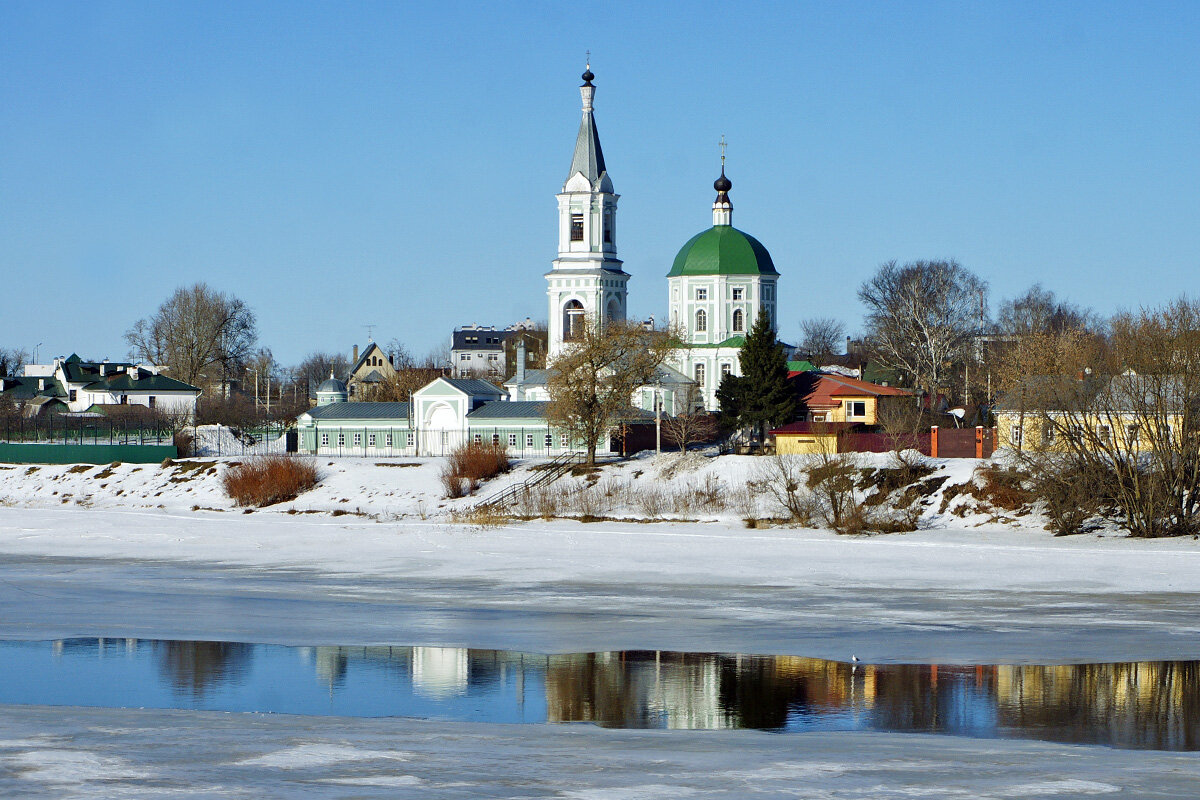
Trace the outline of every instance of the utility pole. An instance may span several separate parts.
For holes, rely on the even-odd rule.
[[[656,455],[661,455],[661,422],[662,400],[660,394],[661,390],[661,386],[656,383],[654,396],[656,428]]]

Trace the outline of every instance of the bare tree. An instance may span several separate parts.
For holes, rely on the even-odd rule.
[[[1181,299],[1161,308],[1119,315],[1111,321],[1111,339],[1104,348],[1097,346],[1096,339],[1080,332],[1054,336],[1046,334],[1023,337],[1029,360],[1024,378],[1015,381],[1006,404],[1016,418],[1018,455],[1034,478],[1057,490],[1070,483],[1087,484],[1087,496],[1107,501],[1119,514],[1123,525],[1136,537],[1200,534],[1200,303]]]
[[[237,377],[241,366],[251,353],[257,339],[255,314],[241,299],[212,289],[202,282],[189,287],[180,287],[149,317],[137,321],[125,335],[131,357],[145,362],[167,366],[172,376],[188,384],[215,383]]]
[[[594,465],[598,442],[631,411],[631,396],[635,389],[652,381],[656,370],[674,350],[675,338],[662,331],[648,331],[641,324],[609,320],[604,325],[588,324],[550,363],[549,391],[552,399],[547,411],[549,422],[586,446],[588,465]]]
[[[951,259],[947,261],[918,261],[899,266],[894,260],[881,265],[874,277],[859,288],[858,296],[867,308],[866,325],[871,348],[882,365],[907,373],[918,387],[933,395],[946,386],[957,365],[961,365],[968,352],[973,334],[979,331],[982,317],[986,315],[987,283]]]
[[[16,348],[8,348],[0,347],[0,376],[16,376],[23,366],[28,362],[29,356],[28,352],[22,349]]]
[[[1100,321],[1094,312],[1058,299],[1053,291],[1044,289],[1040,284],[1034,284],[1025,294],[1002,303],[998,312],[997,325],[1002,334],[1017,336],[1033,334],[1058,334],[1072,330],[1099,330]]]
[[[673,416],[663,418],[662,423],[663,432],[667,440],[682,451],[686,451],[691,445],[710,442],[716,438],[719,428],[716,416],[703,410],[703,402],[701,390],[697,384],[693,382],[687,384],[675,394],[676,412]]]
[[[297,383],[306,397],[322,382],[332,375],[343,380],[347,377],[351,365],[344,354],[336,353],[315,352],[310,354],[298,365],[292,369],[292,380]]]
[[[841,321],[831,317],[818,317],[802,320],[800,324],[801,340],[800,346],[814,361],[818,366],[824,364],[844,346],[845,326]]]

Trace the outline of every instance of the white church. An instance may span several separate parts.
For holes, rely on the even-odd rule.
[[[518,455],[552,455],[573,449],[576,444],[546,423],[545,408],[549,400],[547,369],[525,370],[523,354],[518,350],[516,374],[500,392],[487,381],[439,379],[414,394],[412,403],[350,403],[345,385],[332,377],[318,390],[318,406],[299,417],[300,449],[309,453],[379,455],[440,455],[467,441],[504,443]],[[761,313],[777,328],[777,271],[767,250],[757,240],[732,226],[731,181],[725,176],[723,155],[721,174],[714,184],[713,225],[684,243],[667,274],[670,324],[679,331],[684,345],[654,383],[636,392],[632,403],[652,421],[657,396],[666,415],[693,411],[681,406],[685,388],[695,382],[705,410],[717,410],[716,390],[724,374],[740,375],[739,352],[747,332]],[[581,78],[582,117],[568,175],[558,195],[558,252],[547,277],[550,362],[587,324],[626,319],[629,275],[617,255],[617,202],[619,198],[607,171],[594,117],[595,78],[589,66]]]
[[[699,386],[705,410],[717,410],[716,391],[724,374],[740,375],[739,352],[745,336],[759,314],[766,314],[776,330],[778,273],[768,251],[758,240],[732,226],[731,181],[725,176],[723,155],[721,174],[714,184],[717,195],[712,207],[712,226],[688,240],[678,253],[667,275],[670,324],[680,332],[685,347],[677,353],[663,382],[675,385],[690,378]],[[618,197],[606,168],[594,117],[595,77],[589,68],[581,78],[582,118],[568,176],[558,196],[558,254],[546,276],[548,287],[549,352],[551,360],[587,319],[600,324],[607,320],[626,318],[629,275],[617,255],[616,223]],[[515,399],[547,399],[544,370],[510,383]],[[641,408],[653,408],[649,393],[634,400]]]

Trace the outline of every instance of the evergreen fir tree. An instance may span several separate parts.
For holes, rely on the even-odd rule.
[[[721,424],[728,429],[754,427],[759,441],[763,443],[768,427],[790,423],[797,412],[798,400],[794,390],[787,380],[788,371],[784,348],[777,342],[767,314],[759,314],[739,353],[742,376],[725,376],[717,392]]]

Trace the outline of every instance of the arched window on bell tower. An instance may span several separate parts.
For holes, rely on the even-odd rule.
[[[584,316],[585,311],[581,302],[577,300],[570,300],[563,308],[563,341],[570,341],[578,338],[583,334]]]
[[[707,332],[707,314],[705,310],[697,310],[695,320],[695,332]]]
[[[740,333],[744,331],[744,312],[740,309],[735,309],[732,318],[732,330],[735,332]]]

